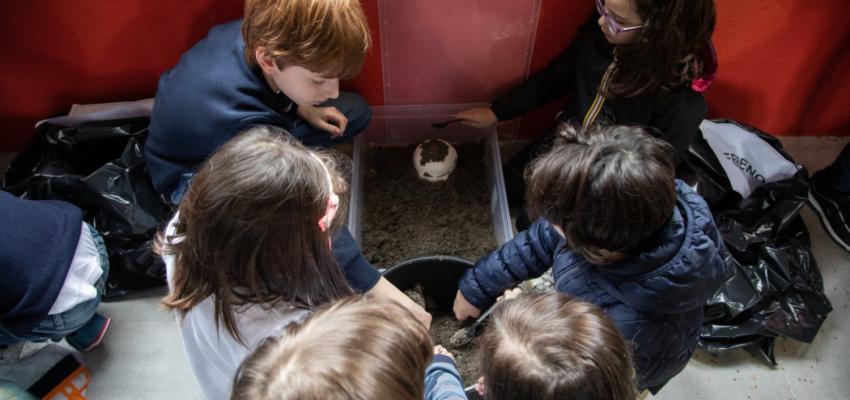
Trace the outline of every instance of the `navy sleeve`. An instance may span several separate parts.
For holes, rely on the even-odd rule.
[[[459,289],[465,298],[473,305],[482,310],[488,308],[504,290],[516,284],[531,278],[539,277],[552,266],[554,257],[564,239],[546,219],[538,219],[526,230],[521,232],[513,239],[506,243],[502,247],[477,261],[474,267],[464,273],[459,282]]]
[[[579,77],[579,62],[588,62],[589,51],[594,51],[597,43],[602,43],[607,46],[607,42],[601,32],[597,24],[598,14],[594,13],[587,22],[580,27],[576,38],[565,51],[554,58],[546,68],[534,74],[526,81],[493,101],[492,109],[499,121],[512,119],[535,109],[549,102],[565,96],[574,90],[576,81]]]
[[[368,262],[362,254],[357,243],[346,226],[341,229],[332,240],[332,247],[333,253],[338,263],[342,269],[350,286],[358,292],[363,293],[367,292],[375,286],[381,277],[377,269]]]
[[[564,52],[551,61],[545,69],[535,74],[522,84],[514,88],[494,101],[492,105],[492,109],[499,121],[507,120],[517,117],[553,100],[557,99],[567,94],[572,88],[576,65],[576,47],[574,43]]]

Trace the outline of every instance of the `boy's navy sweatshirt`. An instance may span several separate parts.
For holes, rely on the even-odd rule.
[[[4,327],[14,333],[23,334],[30,332],[40,321],[44,319],[55,302],[64,283],[75,253],[82,226],[82,211],[72,204],[62,201],[41,200],[37,201],[21,199],[5,191],[0,191],[0,265],[0,321]]]
[[[220,146],[238,133],[252,125],[263,124],[289,128],[293,121],[294,103],[282,93],[276,94],[270,90],[259,68],[250,68],[243,55],[244,43],[241,32],[242,19],[213,27],[205,38],[180,57],[179,65],[161,75],[151,118],[150,131],[145,146],[145,157],[148,163],[154,186],[159,193],[169,197],[183,174],[193,172]],[[351,286],[362,293],[370,290],[380,278],[380,274],[362,255],[358,245],[346,227],[333,238],[333,251]]]
[[[276,94],[270,90],[259,68],[250,68],[243,55],[244,45],[241,32],[242,19],[212,27],[206,37],[181,56],[179,63],[160,77],[152,113],[149,135],[145,144],[145,157],[148,162],[154,186],[158,192],[167,196],[174,190],[182,174],[194,172],[217,148],[250,125],[265,124],[288,128],[292,118],[286,111],[294,108],[290,99],[282,93]]]

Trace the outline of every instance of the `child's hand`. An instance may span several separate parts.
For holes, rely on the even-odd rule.
[[[446,349],[440,345],[435,345],[433,349],[435,355],[439,354],[444,355],[448,357],[453,361],[456,361],[454,355]]]
[[[481,314],[481,310],[480,310],[468,302],[463,295],[460,290],[458,290],[454,304],[453,309],[455,316],[457,320],[465,320],[469,318],[473,318],[477,317]]]
[[[488,128],[493,126],[499,121],[491,108],[485,107],[475,107],[470,109],[459,112],[455,114],[455,118],[464,119],[463,123],[467,125],[479,128]]]
[[[503,294],[503,295],[498,298],[497,301],[514,299],[515,298],[522,294],[522,290],[519,286],[515,288],[506,290]]]
[[[416,303],[401,291],[393,285],[386,279],[386,278],[381,277],[375,286],[366,293],[380,299],[389,299],[394,300],[399,303],[413,313],[417,320],[421,322],[426,328],[430,329],[432,319],[432,315],[427,312],[424,308]]]
[[[340,137],[345,130],[347,125],[347,119],[344,114],[334,107],[325,107],[299,106],[297,110],[296,114],[306,121],[315,128],[329,132],[332,137]]]
[[[475,389],[478,394],[482,397],[486,395],[486,389],[484,377],[480,377],[475,385]]]

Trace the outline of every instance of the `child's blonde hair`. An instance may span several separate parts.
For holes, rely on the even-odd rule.
[[[494,311],[479,345],[481,368],[485,381],[487,400],[525,400],[586,399],[633,400],[637,398],[636,377],[632,364],[631,353],[614,324],[594,305],[557,293],[544,294],[529,294],[501,302]]]
[[[297,65],[330,78],[348,79],[357,75],[362,67],[366,52],[370,45],[371,38],[367,20],[358,0],[246,0],[242,32],[245,45],[244,56],[249,65],[257,66],[255,52],[258,47],[266,46],[280,69],[285,65]]]
[[[425,371],[432,357],[432,344],[427,330],[410,311],[395,301],[366,298],[358,296],[344,300],[318,312],[303,323],[289,326],[281,336],[266,339],[244,362],[235,378],[231,399],[264,400],[296,399],[303,400],[350,399],[369,399],[419,400],[423,398]]]
[[[333,255],[329,243],[330,237],[345,217],[345,209],[339,212],[331,229],[318,225],[327,211],[332,192],[345,193],[346,186],[328,155],[320,157],[300,144],[281,128],[261,125],[249,128],[226,143],[205,162],[194,177],[180,206],[176,229],[177,239],[159,236],[156,247],[161,254],[176,255],[170,293],[161,303],[182,316],[211,295],[215,306],[215,321],[237,339],[241,339],[234,315],[237,307],[249,304],[273,305],[281,301],[308,308],[319,306],[353,294]]]

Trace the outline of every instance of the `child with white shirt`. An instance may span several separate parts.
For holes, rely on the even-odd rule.
[[[66,339],[69,345],[81,351],[88,351],[100,344],[110,323],[110,319],[97,313],[108,273],[108,258],[103,240],[94,228],[83,222],[83,213],[78,207],[63,201],[22,199],[0,190],[0,287],[0,363],[16,362],[25,342]]]
[[[189,360],[206,398],[223,399],[229,396],[234,375],[242,362],[265,337],[277,335],[288,325],[303,319],[315,308],[354,294],[332,252],[331,239],[344,220],[336,211],[347,203],[336,194],[345,192],[345,183],[337,171],[331,158],[307,149],[281,128],[259,125],[247,129],[226,143],[201,166],[173,218],[157,243],[166,265],[169,293],[162,303],[178,314],[181,333]]]

